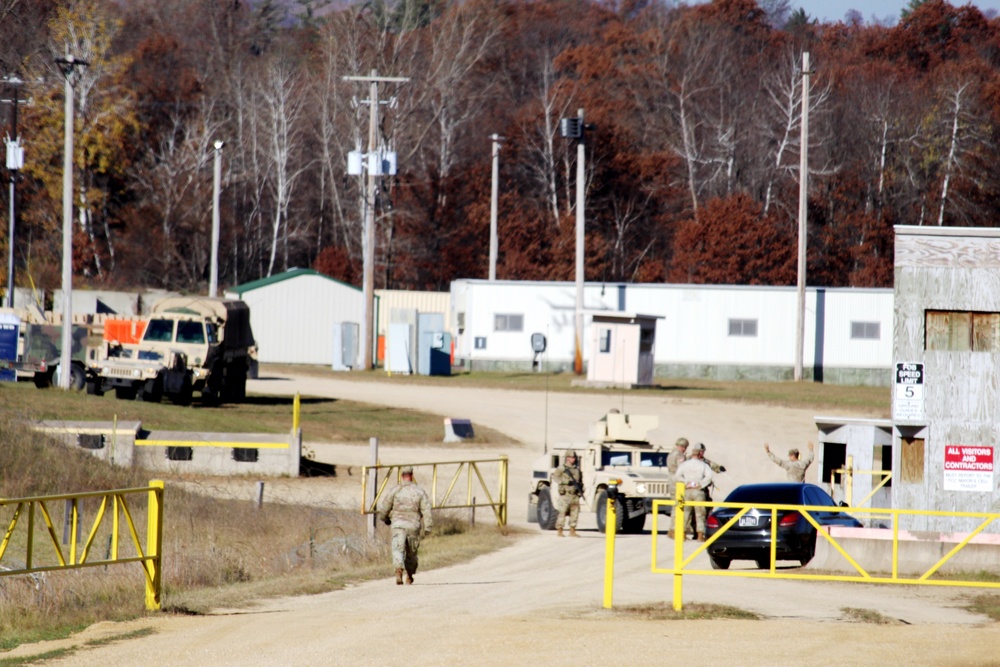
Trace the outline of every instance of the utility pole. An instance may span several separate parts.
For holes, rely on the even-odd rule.
[[[574,371],[576,375],[583,375],[583,360],[582,356],[583,344],[583,313],[584,305],[583,290],[584,286],[585,206],[585,172],[584,109],[580,108],[578,114],[580,125],[580,136],[577,142],[576,204],[576,254],[575,269],[576,289],[575,312],[575,336],[576,346],[574,360]]]
[[[2,79],[5,84],[13,88],[13,94],[10,99],[4,99],[0,102],[12,104],[12,114],[11,133],[7,141],[7,154],[6,165],[9,176],[9,192],[8,265],[6,307],[14,308],[15,273],[14,258],[16,219],[16,188],[17,172],[23,168],[23,149],[20,144],[17,127],[19,98],[18,89],[25,82],[15,76],[9,76]]]
[[[376,176],[381,175],[381,158],[378,154],[377,136],[378,116],[378,83],[404,83],[410,80],[406,77],[380,77],[374,68],[369,76],[344,76],[343,80],[369,83],[369,141],[368,146],[369,164],[365,203],[365,215],[363,239],[363,296],[364,300],[363,317],[363,352],[362,369],[368,370],[372,369],[374,329],[374,269],[375,223],[374,213],[376,185]],[[379,162],[378,170],[370,168],[375,159]]]
[[[221,173],[221,152],[224,145],[223,141],[217,139],[214,143],[214,175],[211,255],[209,297],[213,298],[217,297],[218,287],[218,256],[220,229],[220,195]]]
[[[499,166],[500,143],[504,138],[497,134],[493,134],[489,136],[492,141],[492,170],[491,193],[491,214],[489,268],[489,281],[496,281],[496,268],[498,257],[498,188]]]
[[[76,67],[89,65],[84,61],[77,60],[69,53],[65,57],[54,60],[62,71],[65,81],[64,157],[63,192],[62,204],[63,208],[62,286],[63,294],[63,312],[59,384],[60,388],[66,390],[70,389],[72,345],[72,234],[73,230],[72,211],[72,176],[74,143],[73,139],[74,119],[74,87],[76,75]]]
[[[805,296],[806,274],[808,159],[808,133],[810,73],[809,53],[804,51],[802,63],[802,111],[800,145],[800,173],[799,196],[798,238],[797,303],[796,353],[794,375],[794,382],[803,380],[803,367],[805,324]]]

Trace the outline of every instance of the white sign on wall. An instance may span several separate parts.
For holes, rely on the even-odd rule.
[[[922,363],[904,363],[896,363],[894,399],[893,404],[893,419],[901,421],[924,421],[924,376]]]
[[[944,475],[943,486],[944,490],[959,491],[971,491],[992,492],[994,488],[994,448],[990,446],[972,445],[947,445],[945,449]]]

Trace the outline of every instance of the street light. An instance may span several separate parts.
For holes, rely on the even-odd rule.
[[[585,241],[584,229],[585,213],[585,151],[584,130],[593,128],[584,124],[584,108],[578,109],[578,117],[561,119],[560,126],[561,137],[577,140],[576,206],[576,246],[575,277],[576,287],[574,373],[582,376],[583,370],[582,348],[583,322],[584,249]]]
[[[209,297],[216,298],[218,289],[218,251],[220,231],[220,211],[219,207],[221,172],[221,152],[225,142],[217,139],[214,143],[214,179],[213,202],[212,229]]]

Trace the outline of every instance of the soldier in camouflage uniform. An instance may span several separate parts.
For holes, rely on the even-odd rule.
[[[805,479],[806,470],[812,462],[814,458],[814,446],[812,442],[808,442],[808,453],[804,459],[799,459],[799,449],[793,449],[789,450],[789,459],[784,461],[771,452],[767,443],[765,443],[764,447],[770,459],[776,464],[786,470],[788,480],[792,482],[803,483]]]
[[[568,450],[564,458],[564,465],[553,477],[558,486],[558,514],[556,522],[557,533],[559,537],[563,537],[563,529],[564,519],[569,516],[570,537],[578,537],[576,530],[581,499],[583,495],[582,475],[577,463],[577,458],[574,450]]]
[[[713,473],[711,468],[704,460],[705,446],[699,442],[693,448],[692,456],[678,467],[676,478],[678,482],[683,482],[685,486],[685,501],[703,501],[707,500],[706,490],[711,486]],[[685,509],[684,525],[690,524],[693,515],[696,532],[696,540],[705,541],[706,508],[702,506],[695,507],[688,505]],[[672,528],[668,533],[668,537],[674,538],[674,532]]]
[[[405,570],[407,584],[411,584],[418,565],[418,551],[422,534],[432,527],[431,503],[425,491],[413,482],[413,467],[405,466],[400,469],[401,483],[392,489],[383,499],[378,508],[378,518],[392,529],[392,556],[397,585],[403,585],[403,575]]]
[[[676,442],[674,450],[669,453],[667,459],[667,467],[673,481],[679,464],[686,460],[687,456],[686,452],[690,442],[685,437],[679,437]]]

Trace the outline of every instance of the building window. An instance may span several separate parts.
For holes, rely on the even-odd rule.
[[[925,349],[941,351],[969,351],[996,352],[1000,351],[1000,313],[963,312],[959,311],[925,311]]]
[[[728,330],[729,336],[757,337],[757,319],[730,319]]]
[[[924,476],[925,442],[923,438],[911,438],[901,437],[900,480],[905,483],[922,483]]]
[[[640,329],[640,353],[652,353],[655,339],[655,329]]]
[[[519,332],[523,331],[523,314],[496,314],[494,317],[494,331]]]
[[[863,322],[851,321],[851,339],[872,340],[880,340],[880,322]]]
[[[599,348],[599,353],[611,353],[611,329],[600,329]]]
[[[487,337],[474,337],[474,348],[478,350],[482,350],[486,349],[487,345]]]

